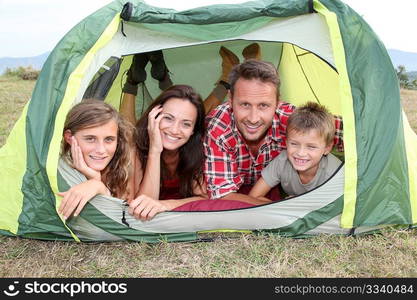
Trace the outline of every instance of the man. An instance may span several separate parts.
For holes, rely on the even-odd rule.
[[[229,100],[212,111],[207,117],[207,131],[204,142],[204,148],[206,157],[205,172],[209,197],[215,199],[237,200],[257,205],[267,203],[263,200],[253,198],[247,195],[250,189],[259,178],[264,167],[283,150],[286,149],[286,126],[289,115],[295,110],[295,106],[279,101],[279,86],[280,82],[275,67],[270,63],[258,60],[249,59],[234,67],[229,76],[230,89],[229,94]],[[336,129],[335,144],[340,150],[343,146],[341,136],[341,120],[336,118]]]

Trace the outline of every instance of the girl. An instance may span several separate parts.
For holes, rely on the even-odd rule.
[[[72,215],[77,216],[89,199],[98,194],[104,194],[128,200],[134,197],[134,176],[130,176],[129,171],[131,158],[130,143],[133,131],[133,127],[121,117],[115,109],[102,101],[89,99],[81,102],[73,107],[68,113],[64,126],[61,153],[61,158],[71,166],[86,176],[87,181],[72,187],[68,191],[57,194],[63,197],[59,210],[65,219]]]

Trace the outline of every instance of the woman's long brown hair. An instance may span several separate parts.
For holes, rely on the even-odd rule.
[[[162,92],[150,105],[146,111],[136,124],[136,132],[137,136],[135,139],[139,157],[142,167],[146,168],[149,149],[148,118],[149,112],[155,107],[163,104],[172,98],[178,98],[188,101],[195,106],[197,112],[197,116],[192,135],[188,141],[179,149],[179,161],[176,174],[180,182],[180,193],[182,197],[188,197],[193,196],[193,188],[195,183],[201,184],[203,174],[204,156],[202,139],[205,131],[205,126],[204,121],[205,115],[204,106],[201,97],[191,86],[185,85],[174,85]],[[165,164],[161,160],[161,180],[164,179],[164,175],[167,173]],[[163,188],[163,181],[160,186]]]

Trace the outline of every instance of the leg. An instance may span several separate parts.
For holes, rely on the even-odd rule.
[[[158,50],[158,51],[149,52],[148,55],[149,61],[150,61],[152,65],[151,70],[151,76],[159,81],[159,87],[161,90],[165,90],[173,84],[170,78],[169,71],[165,63],[165,62],[162,50]]]
[[[224,99],[227,94],[228,76],[231,70],[235,65],[239,63],[239,59],[233,52],[222,46],[220,47],[219,53],[222,58],[222,73],[215,87],[208,97],[204,100],[204,104],[206,115],[213,109],[223,102]]]
[[[228,90],[226,88],[222,83],[218,83],[209,96],[205,99],[203,105],[204,103],[205,113],[207,114],[223,102],[223,100],[227,94]]]
[[[134,125],[136,124],[135,106],[135,102],[138,89],[138,84],[145,81],[147,76],[145,69],[149,59],[146,53],[142,53],[140,54],[135,54],[132,60],[131,65],[127,73],[127,78],[125,83],[122,89],[123,95],[121,104],[119,110],[122,116],[126,118],[130,122]]]
[[[128,121],[132,124],[134,125],[136,124],[135,105],[136,95],[128,93],[123,93],[122,101],[119,109],[119,113]]]
[[[245,60],[252,59],[261,60],[261,51],[260,47],[258,43],[252,43],[243,49],[242,54],[244,56]]]

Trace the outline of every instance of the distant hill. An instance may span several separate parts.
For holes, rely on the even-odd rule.
[[[400,65],[404,65],[406,69],[407,72],[416,71],[417,71],[417,53],[407,52],[402,51],[393,49],[388,49],[388,52],[395,68],[396,68]]]
[[[0,58],[0,75],[3,74],[7,67],[8,68],[12,68],[12,69],[16,68],[20,66],[26,67],[27,66],[31,66],[35,69],[40,70],[42,67],[47,58],[50,53],[51,52],[46,52],[38,56],[30,57],[6,57]]]

